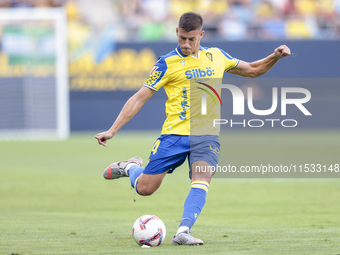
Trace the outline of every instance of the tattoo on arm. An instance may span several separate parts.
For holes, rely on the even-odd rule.
[[[241,74],[241,70],[239,70],[236,68],[232,70],[234,74],[239,75]]]

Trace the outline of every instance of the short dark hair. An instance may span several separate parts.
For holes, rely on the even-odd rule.
[[[189,32],[196,29],[201,30],[203,26],[203,19],[201,15],[193,12],[187,12],[182,14],[179,20],[179,28],[181,28],[188,32]]]

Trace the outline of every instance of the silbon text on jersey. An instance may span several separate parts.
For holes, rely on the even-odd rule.
[[[211,70],[211,67],[207,67],[206,70],[198,69],[194,69],[188,70],[185,72],[186,78],[187,79],[197,78],[210,77],[214,75],[215,75],[214,70]]]

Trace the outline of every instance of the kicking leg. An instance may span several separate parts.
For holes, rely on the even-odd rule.
[[[136,183],[135,186],[134,186],[138,194],[142,195],[143,196],[147,196],[151,195],[158,189],[161,184],[163,179],[167,173],[168,172],[166,172],[162,173],[153,175],[147,174],[142,174],[138,177],[137,178],[135,182]]]
[[[159,174],[152,175],[148,174],[142,174],[144,169],[142,166],[143,160],[139,157],[135,157],[128,160],[114,163],[107,167],[103,174],[104,178],[109,180],[113,179],[117,179],[121,177],[129,177],[131,185],[136,190],[138,194],[145,196],[151,195],[158,189],[161,184],[163,179],[167,172],[167,171],[163,173]]]
[[[107,167],[103,174],[103,176],[104,178],[109,180],[113,179],[117,179],[121,177],[125,177],[129,176],[129,172],[128,174],[129,169],[133,166],[136,166],[141,167],[143,163],[143,162],[142,158],[138,157],[135,157],[128,160],[119,162],[113,163]]]

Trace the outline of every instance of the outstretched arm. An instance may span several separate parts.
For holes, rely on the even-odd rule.
[[[290,55],[290,50],[286,45],[282,45],[275,49],[275,52],[263,59],[253,62],[250,63],[242,61],[239,62],[238,66],[228,71],[229,73],[245,77],[249,77],[254,78],[262,75],[268,72],[278,61],[280,59]]]
[[[94,137],[98,140],[98,143],[106,147],[106,141],[112,138],[118,130],[122,127],[130,120],[134,117],[141,108],[146,101],[156,92],[146,87],[143,87],[127,101],[117,118],[114,123],[109,130],[106,131],[98,134]]]

